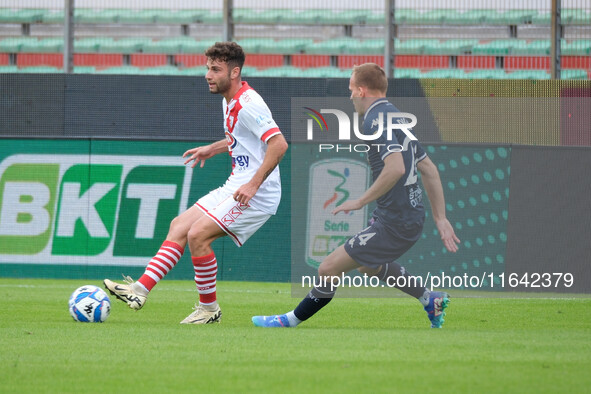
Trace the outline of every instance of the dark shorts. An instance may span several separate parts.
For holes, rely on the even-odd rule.
[[[371,225],[358,233],[345,242],[344,246],[345,250],[353,260],[362,265],[372,268],[377,268],[382,265],[389,263],[399,258],[415,244],[420,237],[422,232],[422,224],[414,225],[397,232],[386,228],[379,220],[375,220]]]

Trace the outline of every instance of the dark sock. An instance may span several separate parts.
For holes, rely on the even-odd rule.
[[[335,294],[336,290],[330,290],[330,287],[314,287],[294,310],[294,315],[303,322],[308,319],[325,306],[331,301]]]
[[[389,285],[395,284],[402,284],[405,286],[394,286],[405,293],[410,295],[418,299],[423,297],[428,288],[423,287],[421,281],[416,278],[417,280],[408,277],[410,276],[404,267],[395,262],[391,262],[391,263],[384,265],[378,275],[381,280]],[[388,283],[388,277],[392,277],[397,279],[390,279],[390,283]],[[405,277],[403,279],[398,277]]]

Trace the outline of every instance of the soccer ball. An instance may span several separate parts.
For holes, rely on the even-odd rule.
[[[103,322],[108,318],[110,311],[110,300],[106,293],[101,289],[92,285],[87,285],[77,288],[72,294],[69,299],[69,311],[74,320],[80,322],[87,322],[98,323]]]

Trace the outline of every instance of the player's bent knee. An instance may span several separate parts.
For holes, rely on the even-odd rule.
[[[181,216],[177,216],[172,220],[170,224],[167,238],[185,238],[187,233],[188,227],[187,225]]]
[[[187,233],[187,238],[189,243],[203,245],[208,245],[221,236],[224,236],[225,234],[216,224],[212,222],[207,219],[203,220],[199,220],[193,224],[190,228]]]
[[[202,242],[207,238],[206,233],[201,227],[197,226],[192,226],[189,230],[187,234],[187,239],[188,237],[189,242]]]
[[[169,230],[171,232],[173,232],[180,227],[182,220],[180,216],[176,216],[170,223]]]

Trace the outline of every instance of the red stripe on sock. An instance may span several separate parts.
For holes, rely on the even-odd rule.
[[[164,275],[161,273],[162,271],[161,267],[155,267],[151,265],[146,268],[146,271],[149,271],[156,275],[161,280],[166,273],[165,271]],[[160,269],[160,271],[157,270]]]
[[[150,291],[157,283],[154,279],[149,276],[144,274],[137,280],[145,287]]]
[[[179,252],[179,259],[182,254],[183,254],[184,250],[185,249],[178,244],[174,242],[170,241],[164,241],[162,245],[162,247],[169,247],[173,248],[177,251]]]
[[[196,257],[192,257],[195,273],[195,281],[199,295],[199,299],[200,303],[210,304],[217,300],[216,292],[205,294],[201,292],[216,287],[217,265],[217,261],[213,252],[207,255]],[[203,275],[200,273],[214,270],[215,268],[216,272],[212,274]]]
[[[164,241],[157,253],[150,261],[146,268],[146,272],[137,280],[140,283],[150,291],[158,282],[161,279],[176,265],[184,252],[184,248],[172,241]],[[145,273],[150,272],[159,278],[157,281]],[[163,247],[165,251],[173,255],[173,257],[163,252]],[[164,275],[157,271],[158,270],[162,271]],[[162,266],[156,263],[162,264]]]
[[[153,257],[152,261],[158,262],[166,267],[166,270],[169,270],[173,268],[175,264],[175,263],[173,260],[172,262],[164,260],[159,254],[154,257]],[[167,255],[168,260],[170,260],[170,259]]]
[[[215,255],[213,252],[207,255],[196,257],[192,256],[192,261],[194,266],[201,266],[205,264],[210,262],[213,259],[215,259]],[[214,263],[213,261],[212,264]]]
[[[199,299],[200,303],[205,304],[210,304],[215,302],[216,300],[217,302],[216,292],[211,292],[213,293],[205,294],[201,294],[199,295]]]

